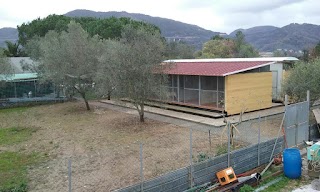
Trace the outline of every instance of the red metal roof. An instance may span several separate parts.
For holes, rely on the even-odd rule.
[[[167,69],[165,71],[166,74],[185,75],[190,75],[211,76],[225,76],[238,73],[265,66],[272,64],[274,62],[266,61],[234,61],[232,62],[173,62],[171,66]]]

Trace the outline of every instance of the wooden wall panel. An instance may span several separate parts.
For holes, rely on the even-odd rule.
[[[228,114],[239,114],[242,110],[247,109],[246,112],[251,111],[267,108],[270,108],[272,105],[272,72],[264,72],[260,73],[249,73],[230,75],[225,78],[225,109]]]

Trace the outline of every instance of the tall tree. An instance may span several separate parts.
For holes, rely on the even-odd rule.
[[[150,29],[155,30],[160,32],[160,29],[154,25],[148,24],[144,22],[131,20],[130,18],[116,18],[114,17],[101,19],[88,17],[73,18],[61,15],[50,15],[45,18],[41,19],[39,18],[32,21],[28,23],[24,23],[18,27],[19,37],[19,42],[23,46],[25,46],[29,40],[36,36],[43,37],[51,30],[61,33],[62,31],[66,31],[68,27],[67,27],[71,20],[73,20],[81,25],[83,29],[87,31],[90,36],[98,35],[104,39],[109,39],[109,38],[113,39],[120,38],[122,29],[127,25],[140,26],[146,27],[147,25]]]
[[[160,64],[163,60],[164,44],[159,33],[155,31],[151,32],[143,28],[137,28],[130,26],[124,28],[120,41],[122,45],[118,51],[118,59],[116,81],[117,82],[115,92],[118,97],[122,98],[126,98],[130,100],[136,108],[139,114],[141,123],[144,121],[144,110],[145,104],[150,98],[161,97],[166,91],[164,86],[162,86],[165,82],[165,75],[161,74],[154,74],[155,70],[159,70]]]
[[[203,48],[201,54],[201,58],[229,58],[234,57],[235,53],[235,44],[233,40],[225,39],[214,39],[216,40],[211,40],[207,42],[203,45]]]
[[[195,50],[194,47],[191,46],[183,42],[178,42],[174,41],[172,42],[168,42],[166,46],[166,48],[165,55],[166,59],[190,59],[194,58],[194,54]]]
[[[8,57],[18,57],[25,56],[25,54],[21,47],[20,48],[20,44],[18,42],[14,43],[10,41],[5,41],[6,47],[4,50],[4,54]]]
[[[294,68],[290,71],[289,75],[285,80],[284,86],[283,89],[284,93],[288,94],[293,100],[297,101],[301,101],[306,99],[306,94],[307,90],[310,90],[310,98],[312,103],[320,98],[320,83],[319,85],[320,79],[320,59],[315,59],[317,60],[312,60],[308,62],[304,62],[302,61],[295,64]]]
[[[0,88],[4,86],[5,86],[5,82],[9,76],[10,77],[13,73],[13,70],[9,60],[5,55],[3,51],[3,50],[0,49]]]
[[[3,51],[3,50],[0,49],[0,74],[3,75],[7,76],[12,74],[13,72],[13,70],[9,60],[5,55]]]
[[[245,36],[241,31],[237,31],[236,36],[234,41],[235,43],[235,47],[236,57],[243,58],[258,57],[259,55],[258,51],[256,51],[252,45],[248,44],[245,40]]]
[[[201,52],[197,52],[196,55],[199,58],[226,58],[237,57],[244,58],[253,57],[257,57],[259,56],[258,52],[254,49],[254,47],[249,44],[245,42],[245,38],[244,34],[240,31],[238,31],[235,39],[226,39],[218,35],[213,37],[207,42],[203,45],[203,48]]]
[[[112,92],[115,90],[116,86],[116,79],[117,81],[116,75],[122,75],[117,73],[120,68],[119,59],[119,50],[122,50],[123,46],[119,41],[113,40],[104,40],[103,43],[102,49],[103,49],[101,57],[99,59],[99,64],[97,68],[97,72],[95,78],[94,77],[95,86],[95,90],[99,96],[100,96],[104,98],[106,97],[109,101],[111,98]],[[125,70],[127,69],[122,69]]]
[[[314,50],[316,57],[320,57],[320,42],[315,46]]]
[[[86,105],[87,110],[91,110],[86,97],[86,93],[92,89],[93,79],[96,73],[98,63],[98,59],[102,52],[100,39],[96,36],[90,37],[88,33],[84,31],[80,24],[71,21],[66,32],[64,31],[60,34],[54,31],[49,32],[42,38],[38,41],[39,46],[35,46],[35,51],[38,55],[39,60],[43,74],[42,73],[42,78],[49,80],[56,84],[64,87],[73,89],[81,95]],[[34,46],[38,44],[33,42]]]

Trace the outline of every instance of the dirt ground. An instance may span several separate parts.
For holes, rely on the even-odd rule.
[[[146,119],[146,123],[140,123],[137,116],[102,108],[93,107],[92,111],[86,111],[82,102],[70,102],[59,104],[38,106],[29,108],[21,113],[0,114],[0,121],[3,128],[18,126],[37,128],[31,139],[20,144],[10,146],[8,150],[20,151],[26,153],[39,152],[48,157],[46,161],[36,166],[30,168],[28,172],[30,180],[30,191],[68,191],[68,161],[71,160],[72,166],[72,190],[77,191],[109,191],[138,182],[140,178],[140,170],[139,153],[140,143],[143,143],[143,159],[145,179],[151,178],[172,170],[188,165],[189,161],[189,129],[167,123]],[[220,136],[212,135],[212,148],[209,145],[207,132],[193,131],[193,159],[197,161],[197,154],[201,152],[215,154],[213,146],[220,142]]]

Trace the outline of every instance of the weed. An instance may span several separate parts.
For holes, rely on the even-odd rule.
[[[240,188],[240,192],[253,192],[254,190],[255,189],[251,186],[246,184]]]
[[[16,127],[12,127],[10,128],[5,128],[1,129],[0,127],[0,146],[3,145],[9,145],[21,142],[27,140],[32,134],[32,133],[36,131],[36,129],[34,128]]]
[[[200,152],[197,156],[197,162],[201,162],[206,160],[210,158],[209,157],[206,153],[202,152]]]
[[[12,108],[0,109],[0,113],[6,114],[7,113],[21,113],[26,111],[31,107],[16,107]]]
[[[37,162],[41,159],[41,155],[34,153],[29,155],[16,152],[1,152],[0,155],[0,192],[22,192],[27,191],[27,167]]]

